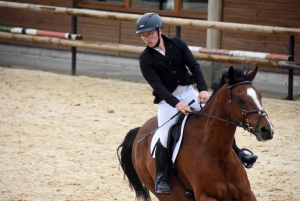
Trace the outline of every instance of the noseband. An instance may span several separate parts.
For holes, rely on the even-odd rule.
[[[255,133],[259,133],[258,129],[258,125],[262,117],[268,116],[265,110],[251,110],[247,111],[243,109],[242,108],[238,103],[235,98],[233,99],[244,117],[244,122],[240,122],[239,120],[235,118],[236,124],[237,126],[241,127],[249,132],[253,131]],[[228,95],[229,103],[229,119],[230,121],[231,112],[232,94],[231,90],[235,87],[244,84],[252,84],[252,82],[250,81],[245,81],[232,85],[228,86]],[[249,122],[246,122],[246,115],[249,114],[253,114],[251,113],[256,113],[260,116],[259,117],[255,125],[255,127],[250,127]],[[259,137],[261,138],[260,135]]]
[[[232,85],[228,85],[228,95],[229,113],[227,119],[225,119],[207,114],[202,113],[200,112],[196,114],[206,116],[216,119],[217,119],[221,121],[226,122],[226,125],[231,124],[235,125],[244,129],[249,132],[253,131],[253,133],[258,134],[259,134],[259,131],[257,130],[258,126],[259,123],[262,117],[268,116],[265,110],[251,110],[247,111],[243,109],[242,108],[238,103],[235,98],[233,99],[237,105],[241,112],[244,117],[244,122],[239,121],[237,118],[234,118],[235,122],[232,122],[230,118],[232,115],[232,105],[231,107],[232,101],[232,93],[231,91],[234,87],[245,84],[252,84],[252,82],[250,81],[245,81]],[[255,125],[255,127],[250,127],[249,122],[246,122],[246,115],[249,114],[253,114],[251,113],[256,113],[259,115],[259,119],[257,121]],[[261,138],[260,134],[259,136],[259,138]]]

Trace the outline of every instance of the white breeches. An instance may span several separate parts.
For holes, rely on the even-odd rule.
[[[198,102],[198,93],[191,84],[188,86],[178,86],[176,90],[172,94],[177,97],[181,102],[184,102],[188,104],[190,101],[195,100],[195,102],[191,105],[195,110],[199,111],[201,110],[200,106]],[[158,125],[159,127],[169,120],[172,116],[178,112],[177,108],[174,108],[164,101],[161,101],[158,105]],[[161,144],[165,147],[167,147],[167,142],[168,134],[170,127],[174,124],[175,124],[178,119],[179,115],[178,115],[156,131],[155,135],[159,136]]]

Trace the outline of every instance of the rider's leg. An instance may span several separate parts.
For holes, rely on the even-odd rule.
[[[161,194],[168,194],[170,193],[172,189],[171,185],[171,181],[167,173],[168,169],[167,170],[167,166],[170,160],[168,156],[167,149],[161,143],[159,139],[156,145],[155,157],[156,163],[156,177],[157,175],[156,181],[156,185],[155,189],[156,193]]]
[[[238,148],[240,147],[237,147],[235,139],[234,140],[232,146],[232,147],[237,155],[240,157],[240,153],[241,155],[242,161],[247,164],[246,167],[249,166],[247,167],[252,167],[252,166],[256,161],[258,157],[257,155],[253,154],[247,154],[243,152],[240,151],[242,150]]]
[[[166,195],[170,193],[172,189],[171,185],[171,181],[167,171],[168,171],[166,167],[168,164],[170,160],[168,156],[167,148],[167,141],[169,129],[176,121],[177,117],[172,119],[168,123],[164,124],[166,122],[170,119],[172,115],[179,111],[164,101],[162,101],[162,102],[158,104],[158,126],[160,127],[155,134],[154,138],[159,137],[156,143],[155,157],[156,163],[156,176],[157,176],[155,184],[155,189],[156,193],[160,194],[164,194]]]
[[[170,105],[164,101],[160,102],[158,105],[158,124],[159,128],[155,135],[159,136],[159,140],[157,143],[155,154],[156,164],[156,172],[157,176],[156,185],[157,192],[161,193],[166,194],[171,191],[171,181],[168,175],[166,168],[167,165],[170,160],[168,157],[166,146],[167,148],[167,140],[169,129],[177,120],[177,117],[171,120],[163,126],[159,127],[171,118],[170,117],[178,112],[178,110]],[[181,101],[183,101],[187,103],[194,99],[195,103],[191,106],[196,110],[200,110],[200,106],[198,103],[198,94],[192,86],[182,86],[173,93],[174,97],[175,96]]]

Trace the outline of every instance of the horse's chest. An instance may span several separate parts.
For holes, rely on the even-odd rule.
[[[236,196],[235,190],[236,188],[232,183],[228,182],[224,181],[226,182],[217,182],[211,185],[211,188],[206,188],[209,189],[209,192],[205,192],[215,198],[216,200],[221,201],[232,201],[237,199],[233,198]]]

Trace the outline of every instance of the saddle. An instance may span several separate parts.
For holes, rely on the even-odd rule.
[[[169,130],[167,143],[167,147],[169,158],[172,158],[173,151],[175,147],[175,146],[178,141],[180,137],[181,132],[182,122],[184,120],[185,116],[183,113],[181,113],[176,123],[171,126]],[[190,114],[188,117],[189,118]]]

